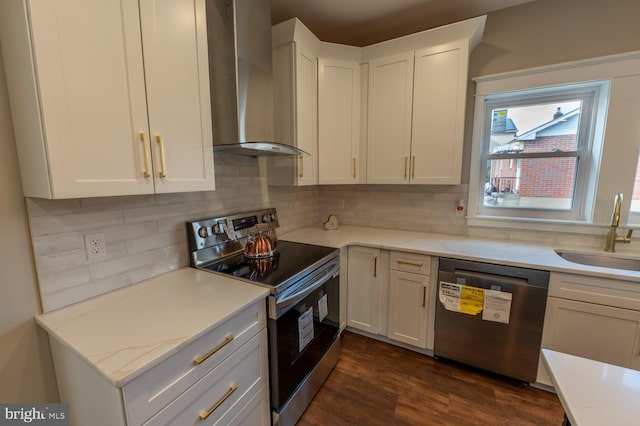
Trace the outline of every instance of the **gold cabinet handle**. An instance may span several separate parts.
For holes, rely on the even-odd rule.
[[[303,178],[304,176],[304,164],[303,157],[301,156],[299,156],[299,160],[300,168],[299,178]]]
[[[166,176],[166,169],[165,156],[163,139],[161,135],[156,135],[156,142],[158,143],[159,147],[160,155],[161,169],[158,173],[159,178],[165,178]]]
[[[416,155],[412,156],[412,164],[411,169],[412,175],[412,179],[415,179],[415,165]]]
[[[209,410],[200,412],[199,417],[200,421],[205,420],[231,396],[237,389],[237,385],[234,383],[232,383],[228,391],[223,395],[221,399],[212,406]]]
[[[193,362],[194,365],[199,365],[201,364],[235,339],[233,335],[228,335],[223,342],[204,355],[196,357]]]
[[[409,259],[398,258],[397,261],[398,264],[403,264],[421,267],[422,265],[423,267],[423,262]]]
[[[408,159],[408,156],[405,156],[404,167],[404,177],[406,180],[407,176]]]
[[[147,143],[146,135],[145,132],[140,132],[139,137],[142,143],[143,147],[143,152],[144,158],[145,168],[142,172],[144,178],[148,178],[151,177],[150,170],[151,169],[149,152],[150,148]]]
[[[373,276],[376,277],[377,277],[377,265],[378,257],[376,257],[378,256],[374,257],[374,267]]]
[[[353,177],[355,180],[356,176],[356,158],[353,158]]]
[[[423,298],[422,307],[426,307],[426,287],[423,287]]]

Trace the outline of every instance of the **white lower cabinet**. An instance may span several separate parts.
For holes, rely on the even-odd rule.
[[[266,315],[266,309],[263,299],[242,311],[121,387],[116,387],[65,345],[56,339],[51,339],[52,352],[61,400],[69,404],[71,425],[184,425],[188,424],[211,425],[270,425]]]
[[[388,310],[388,328],[387,337],[396,340],[422,348],[426,348],[427,332],[427,314],[429,281],[427,277],[420,275],[397,271],[390,271]]]
[[[640,369],[640,290],[636,283],[615,280],[565,274],[551,274],[542,341],[542,348],[549,349],[632,369]],[[537,381],[551,386],[551,382],[544,368],[540,362]]]
[[[389,251],[365,247],[350,247],[348,255],[348,277],[347,282],[348,304],[347,308],[348,326],[353,329],[364,331],[375,336],[383,336],[391,340],[426,350],[429,326],[430,280],[431,257],[413,253]]]
[[[429,292],[429,272],[431,260],[429,256],[398,252],[392,252],[390,258],[388,313],[388,324],[387,337],[391,339],[415,346],[423,349],[427,347]]]
[[[374,248],[353,246],[349,248],[348,254],[347,303],[347,326],[374,334],[379,334],[381,327],[380,315],[381,305],[381,298],[380,293],[381,250]]]

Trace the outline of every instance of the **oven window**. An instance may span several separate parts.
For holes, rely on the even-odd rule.
[[[288,400],[298,386],[317,364],[338,336],[339,326],[339,276],[331,279],[276,320],[269,319],[271,378],[271,395],[272,405],[277,411]]]

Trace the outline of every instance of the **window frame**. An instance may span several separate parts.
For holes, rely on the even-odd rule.
[[[640,50],[623,53],[495,74],[472,77],[476,87],[474,96],[472,138],[469,149],[471,160],[468,164],[469,175],[466,223],[472,229],[477,227],[477,232],[498,232],[506,232],[514,237],[519,232],[534,231],[557,232],[564,234],[604,235],[610,227],[614,195],[621,191],[624,195],[620,225],[626,229],[640,144],[640,121],[636,119],[640,113]],[[599,165],[599,172],[589,178],[595,179],[595,192],[586,192],[585,196],[592,207],[590,211],[586,211],[584,221],[561,220],[545,218],[497,217],[480,215],[476,210],[477,203],[480,147],[479,142],[483,132],[484,98],[493,94],[535,88],[596,81],[606,81],[609,102],[599,102],[597,115],[603,118],[596,123],[594,142],[601,144],[592,148],[591,162]],[[499,227],[499,231],[490,229]],[[483,178],[481,185],[486,184]]]
[[[542,219],[549,220],[586,222],[589,218],[589,213],[592,209],[592,201],[585,193],[596,183],[589,176],[595,174],[593,168],[599,165],[592,163],[592,149],[599,146],[594,140],[596,133],[597,107],[603,96],[603,91],[607,85],[606,81],[558,85],[498,93],[485,96],[483,100],[484,105],[482,122],[483,126],[479,170],[480,175],[476,177],[477,182],[482,183],[485,177],[485,171],[489,161],[503,159],[513,160],[534,158],[545,159],[568,157],[576,158],[576,173],[574,177],[572,204],[570,209],[539,208],[487,206],[484,201],[484,185],[478,185],[475,189],[477,202],[475,206],[475,215],[496,218]],[[490,153],[491,122],[492,110],[581,100],[581,109],[575,151],[560,153],[555,152],[535,153]]]

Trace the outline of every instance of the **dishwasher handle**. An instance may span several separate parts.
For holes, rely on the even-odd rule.
[[[498,283],[507,283],[517,285],[529,285],[528,280],[520,278],[516,278],[507,276],[497,275],[485,273],[468,271],[464,270],[457,269],[453,272],[457,276],[463,276],[485,280],[489,280]]]

